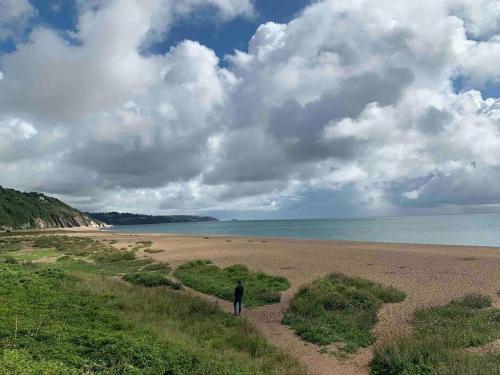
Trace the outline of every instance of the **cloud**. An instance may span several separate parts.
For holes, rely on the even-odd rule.
[[[34,16],[36,13],[34,9],[31,5],[28,0],[0,0],[0,41],[12,38],[16,39],[24,30],[30,18]]]
[[[18,42],[15,51],[0,56],[3,78],[0,83],[0,166],[4,172],[1,184],[55,193],[86,210],[121,210],[151,212],[243,212],[271,217],[282,215],[300,216],[398,213],[449,206],[488,205],[500,203],[495,187],[500,183],[500,99],[484,98],[476,88],[499,79],[495,63],[499,38],[495,2],[484,0],[480,8],[476,2],[461,0],[405,2],[395,6],[391,0],[373,1],[322,0],[313,2],[287,24],[269,22],[258,27],[246,50],[222,57],[196,41],[184,41],[160,55],[143,53],[149,42],[163,37],[173,25],[209,8],[218,22],[254,15],[258,10],[250,0],[190,0],[185,2],[124,0],[80,2],[78,24],[69,41],[48,27],[35,27],[24,42]],[[463,92],[453,92],[453,80],[465,81]]]

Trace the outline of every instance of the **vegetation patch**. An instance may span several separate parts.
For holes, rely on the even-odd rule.
[[[167,286],[172,288],[178,290],[182,289],[182,285],[165,277],[163,273],[157,272],[137,272],[135,273],[130,273],[123,276],[124,280],[136,285],[141,285],[146,287]]]
[[[170,265],[167,263],[161,262],[157,262],[159,263],[152,263],[147,265],[142,268],[142,271],[158,271],[163,273],[166,274],[170,273],[171,269]]]
[[[112,246],[89,238],[58,235],[39,235],[37,236],[26,236],[0,239],[0,260],[8,255],[19,261],[35,261],[48,256],[58,256],[54,267],[68,271],[109,275],[116,275],[134,272],[138,272],[153,261],[147,258],[137,259],[133,250],[118,250]]]
[[[245,319],[234,319],[207,302],[161,288],[140,288],[109,278],[97,277],[89,274],[76,278],[59,269],[33,265],[27,266],[0,264],[0,372],[10,374],[166,374],[174,375],[203,374],[219,375],[233,373],[248,375],[254,374],[299,375],[304,373],[297,363],[271,346],[249,326]]]
[[[271,276],[261,272],[252,272],[244,265],[236,265],[221,269],[208,260],[199,260],[186,263],[178,268],[173,274],[186,285],[194,289],[203,293],[213,295],[219,298],[231,301],[234,297],[234,289],[237,281],[241,280],[245,289],[243,300],[245,305],[249,307],[263,305],[271,303],[276,303],[280,301],[280,292],[287,289],[291,286],[285,277]]]
[[[404,301],[405,293],[394,288],[385,286],[360,278],[352,278],[339,274],[332,274],[324,278],[315,281],[299,290],[290,303],[290,307],[286,312],[283,319],[284,324],[290,325],[300,337],[315,344],[324,345],[335,343],[343,344],[338,350],[346,352],[355,352],[358,348],[370,345],[374,340],[372,329],[377,319],[377,311],[383,303],[392,303]]]
[[[485,309],[491,306],[491,298],[484,296],[475,294],[466,296],[460,300],[455,300],[444,306],[435,307],[419,310],[415,313],[414,322],[414,333],[417,338],[434,337],[440,337],[446,347],[459,348],[480,346],[500,338],[500,309]]]
[[[135,243],[134,250],[139,250],[151,247],[153,243],[149,240],[145,241],[139,241]]]
[[[143,250],[143,251],[147,253],[159,253],[165,251],[161,249],[154,249],[148,248]]]
[[[472,294],[458,300],[453,300],[447,305],[418,310],[415,314],[413,336],[400,338],[377,349],[371,365],[373,375],[390,374],[423,374],[453,375],[472,374],[485,375],[499,373],[500,365],[500,354],[492,352],[478,353],[465,352],[464,348],[474,346],[481,346],[500,338],[500,309],[489,308],[492,300],[487,296]]]

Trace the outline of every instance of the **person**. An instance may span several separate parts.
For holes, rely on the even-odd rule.
[[[234,291],[234,315],[239,315],[241,314],[242,306],[242,302],[244,290],[244,288],[241,281],[238,281],[237,285]]]

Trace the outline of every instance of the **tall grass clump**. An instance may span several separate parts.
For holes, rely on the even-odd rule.
[[[341,274],[332,274],[324,278],[315,281],[299,290],[292,300],[289,308],[285,313],[283,320],[284,324],[290,325],[300,337],[315,344],[324,345],[335,343],[339,344],[339,349],[345,352],[355,352],[358,348],[370,345],[374,340],[372,329],[377,319],[377,311],[383,303],[393,303],[402,301],[405,297],[405,293],[394,288],[385,286],[360,278],[351,278]]]
[[[490,375],[500,374],[500,353],[486,351],[476,353],[465,351],[464,348],[481,346],[500,338],[500,309],[491,309],[491,297],[477,294],[471,294],[442,306],[421,309],[415,312],[413,323],[413,332],[411,336],[397,339],[376,349],[371,366],[372,375],[389,375],[404,374],[425,375],[429,374],[446,375]]]
[[[182,285],[165,277],[162,273],[156,271],[154,272],[143,272],[129,273],[124,275],[123,279],[135,285],[141,285],[146,287],[167,286],[177,290],[182,289]]]
[[[174,275],[186,285],[200,292],[216,296],[221,299],[232,300],[234,296],[234,292],[235,284],[240,280],[242,281],[245,289],[243,300],[245,305],[248,307],[280,302],[280,292],[289,288],[290,284],[286,278],[277,276],[271,276],[261,272],[252,272],[244,265],[236,265],[221,269],[208,260],[198,260],[189,262],[181,266],[175,271]]]

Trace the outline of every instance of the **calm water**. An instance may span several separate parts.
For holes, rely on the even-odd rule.
[[[193,234],[232,235],[312,239],[369,241],[390,242],[467,245],[500,246],[500,214],[472,215],[454,215],[399,217],[367,218],[361,219],[325,219],[289,220],[231,221],[142,225],[115,226],[110,230],[118,232],[164,233]]]

